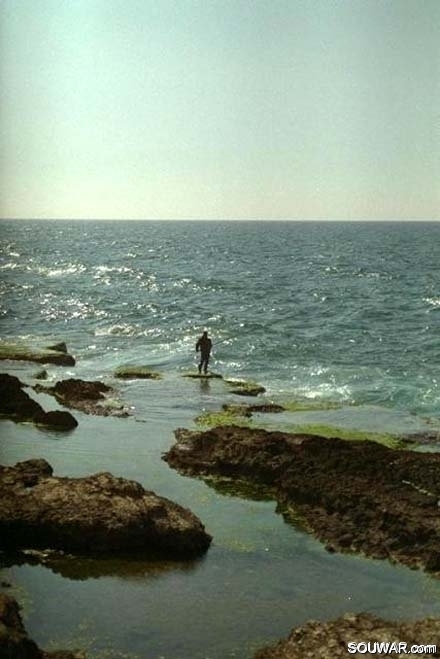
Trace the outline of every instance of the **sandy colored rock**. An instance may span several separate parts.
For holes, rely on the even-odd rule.
[[[333,621],[327,622],[310,622],[293,630],[287,639],[259,651],[254,655],[254,659],[346,659],[350,657],[358,658],[362,657],[371,658],[388,656],[401,657],[409,656],[412,646],[428,645],[437,647],[436,652],[428,651],[412,655],[425,658],[440,656],[440,618],[434,618],[417,621],[403,622],[386,621],[372,615],[363,613],[355,615],[347,614]],[[363,644],[358,652],[348,652],[348,643],[370,643],[370,649],[374,652],[364,651]],[[375,652],[379,647],[374,643],[389,643],[388,652]],[[398,643],[406,643],[406,653],[397,651],[404,648]],[[391,643],[396,643],[396,651],[391,648]],[[350,649],[355,649],[352,645]]]

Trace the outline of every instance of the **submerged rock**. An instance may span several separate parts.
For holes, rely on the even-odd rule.
[[[4,416],[18,422],[30,421],[34,423],[56,429],[68,430],[75,428],[78,424],[75,418],[68,412],[55,411],[45,412],[39,403],[31,398],[23,389],[24,385],[17,377],[6,374],[0,374],[0,415]]]
[[[0,548],[11,551],[19,548],[56,549],[82,555],[106,555],[119,552],[166,556],[172,558],[190,557],[202,554],[208,549],[211,539],[198,518],[188,510],[143,488],[139,483],[114,476],[109,473],[100,473],[82,478],[57,478],[52,475],[52,467],[44,460],[29,460],[10,467],[0,466]]]
[[[374,557],[403,563],[413,568],[423,567],[427,571],[440,573],[440,527],[439,523],[440,483],[440,454],[394,450],[370,441],[348,441],[308,435],[300,435],[234,426],[224,426],[202,432],[190,431],[176,431],[177,442],[164,457],[171,466],[186,474],[240,481],[271,491],[286,519],[301,520],[305,528],[323,542],[330,551],[359,552]]]
[[[440,618],[425,619],[418,621],[386,621],[370,614],[362,613],[357,615],[348,614],[329,622],[309,622],[293,630],[287,639],[279,642],[273,646],[262,649],[254,655],[254,659],[330,659],[346,659],[350,656],[349,649],[353,656],[372,657],[382,656],[389,653],[399,657],[409,653],[412,646],[428,645],[432,648],[416,655],[424,658],[438,656],[433,647],[438,645],[440,630]],[[378,645],[388,643],[388,649],[380,651]],[[359,652],[355,650],[360,643]]]
[[[225,382],[230,388],[230,393],[243,396],[256,396],[266,391],[265,387],[259,384],[252,381],[229,379],[225,380]]]
[[[70,408],[79,410],[85,413],[103,416],[127,416],[127,411],[123,405],[118,405],[108,400],[105,395],[106,394],[113,391],[112,388],[100,381],[86,381],[79,379],[70,378],[65,380],[59,381],[52,387],[46,387],[42,385],[35,385],[35,391],[48,394],[53,395],[60,404]]]
[[[85,659],[86,655],[82,652],[57,650],[56,651],[46,652],[40,649],[35,642],[29,639],[24,627],[20,614],[19,606],[15,599],[5,594],[0,593],[0,657],[7,659]]]
[[[122,366],[116,369],[114,376],[120,379],[152,379],[157,380],[162,378],[161,374],[152,370],[149,366],[133,366],[127,365],[129,366]]]
[[[45,364],[52,364],[64,366],[74,366],[76,362],[73,356],[67,353],[67,349],[64,343],[48,348],[34,348],[24,345],[0,341],[0,360],[26,361]],[[60,346],[66,349],[60,349]]]
[[[280,413],[286,410],[284,407],[278,404],[269,402],[265,403],[250,405],[223,404],[222,408],[224,411],[233,415],[251,417],[253,413]]]

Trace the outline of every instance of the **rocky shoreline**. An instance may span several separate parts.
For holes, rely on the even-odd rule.
[[[439,638],[440,634],[440,618],[433,618],[410,622],[394,621],[385,621],[373,615],[364,613],[356,615],[347,614],[335,620],[327,622],[319,622],[311,621],[300,627],[293,629],[288,638],[268,647],[262,649],[254,655],[254,659],[345,659],[349,656],[372,658],[389,653],[378,652],[378,645],[387,643],[388,650],[391,656],[403,657],[414,646],[428,645],[432,648],[424,652],[418,652],[416,656],[426,658],[440,656]],[[359,652],[355,650],[360,643]]]
[[[355,552],[439,574],[440,570],[440,455],[390,449],[374,442],[352,442],[344,440],[266,431],[262,429],[233,426],[213,428],[203,432],[183,430],[176,431],[177,443],[163,456],[169,465],[183,474],[205,478],[226,479],[231,483],[246,483],[270,493],[279,502],[278,510],[287,519],[301,520],[303,527],[324,543],[328,551]]]
[[[254,415],[286,411],[286,407],[265,399],[255,404],[226,403],[223,407],[229,423],[202,431],[176,430],[176,443],[163,457],[170,466],[185,475],[202,478],[219,489],[225,486],[243,496],[272,497],[278,502],[277,512],[323,542],[329,551],[358,553],[440,575],[440,455],[398,450],[370,441],[356,441],[234,425],[234,419],[249,419]],[[212,539],[199,519],[190,511],[143,488],[140,484],[103,472],[83,478],[58,478],[45,460],[36,459],[18,463],[13,467],[0,467],[0,550],[12,561],[41,561],[68,575],[75,575],[75,557],[104,563],[102,568],[92,567],[96,574],[112,573],[111,557],[120,555],[172,561],[195,561],[207,551]],[[347,656],[347,642],[398,639],[408,643],[436,643],[440,630],[439,618],[410,623],[388,622],[364,613],[347,615],[330,622],[310,622],[292,631],[288,639],[256,653],[255,659],[309,659]],[[103,416],[128,416],[127,408],[107,399],[115,390],[105,383],[71,378],[57,381],[53,386],[33,385],[35,392],[52,395],[60,405],[88,414]],[[78,422],[68,411],[46,411],[23,390],[27,386],[15,376],[0,374],[0,416],[63,431],[75,428]],[[82,659],[85,655],[75,652],[44,652],[27,638],[15,601],[0,594],[0,655],[5,646],[9,657],[20,659]],[[76,364],[63,342],[37,350],[3,344],[0,348],[0,358],[63,366]],[[227,395],[255,397],[266,391],[259,383],[228,379],[213,373],[204,376],[189,372],[181,377],[219,380]],[[120,380],[139,379],[160,380],[163,376],[146,366],[126,365],[113,372],[112,377]]]

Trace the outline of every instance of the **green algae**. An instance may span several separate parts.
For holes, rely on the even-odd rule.
[[[112,647],[109,639],[103,638],[96,633],[93,623],[89,619],[85,619],[77,625],[76,630],[68,637],[50,639],[45,648],[46,651],[56,651],[61,647],[65,650],[73,652],[78,652],[78,656],[83,656],[89,659],[140,659],[139,655],[130,652],[128,653],[119,651]]]
[[[114,373],[114,376],[119,379],[150,379],[157,380],[162,379],[162,375],[160,373],[153,370],[148,366],[138,365],[125,365],[117,368]]]
[[[281,401],[281,405],[289,412],[318,411],[323,411],[340,409],[343,407],[347,406],[347,403],[342,404],[334,401],[309,399],[296,399],[294,400]]]
[[[401,448],[408,445],[398,436],[387,433],[380,433],[356,429],[346,428],[320,424],[303,424],[293,425],[295,424],[281,425],[275,425],[270,428],[266,425],[265,428],[269,430],[277,430],[288,433],[297,434],[317,435],[322,437],[343,439],[349,441],[373,441],[394,449]]]
[[[255,427],[249,416],[243,416],[233,409],[233,411],[229,410],[215,411],[208,410],[195,418],[195,423],[202,428],[209,428],[219,426],[224,426],[237,425],[245,427]]]
[[[0,360],[26,361],[30,362],[46,364],[52,364],[64,366],[71,366],[75,365],[75,359],[69,354],[63,351],[59,351],[48,348],[32,348],[26,345],[12,342],[0,341]]]
[[[234,379],[225,379],[224,381],[230,388],[230,392],[237,395],[250,396],[256,396],[261,393],[264,393],[266,390],[263,386],[253,381],[242,380]]]
[[[283,424],[274,422],[270,420],[252,419],[246,406],[227,406],[221,411],[206,411],[195,419],[196,424],[203,429],[221,426],[237,425],[241,427],[260,428],[269,431],[276,431],[294,434],[316,435],[327,438],[337,438],[349,441],[373,441],[394,449],[408,447],[408,441],[390,433],[381,433],[357,429],[353,429],[323,424]]]

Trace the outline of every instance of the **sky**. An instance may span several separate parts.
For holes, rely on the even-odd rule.
[[[364,219],[440,219],[440,0],[0,0],[0,218],[164,219]]]

